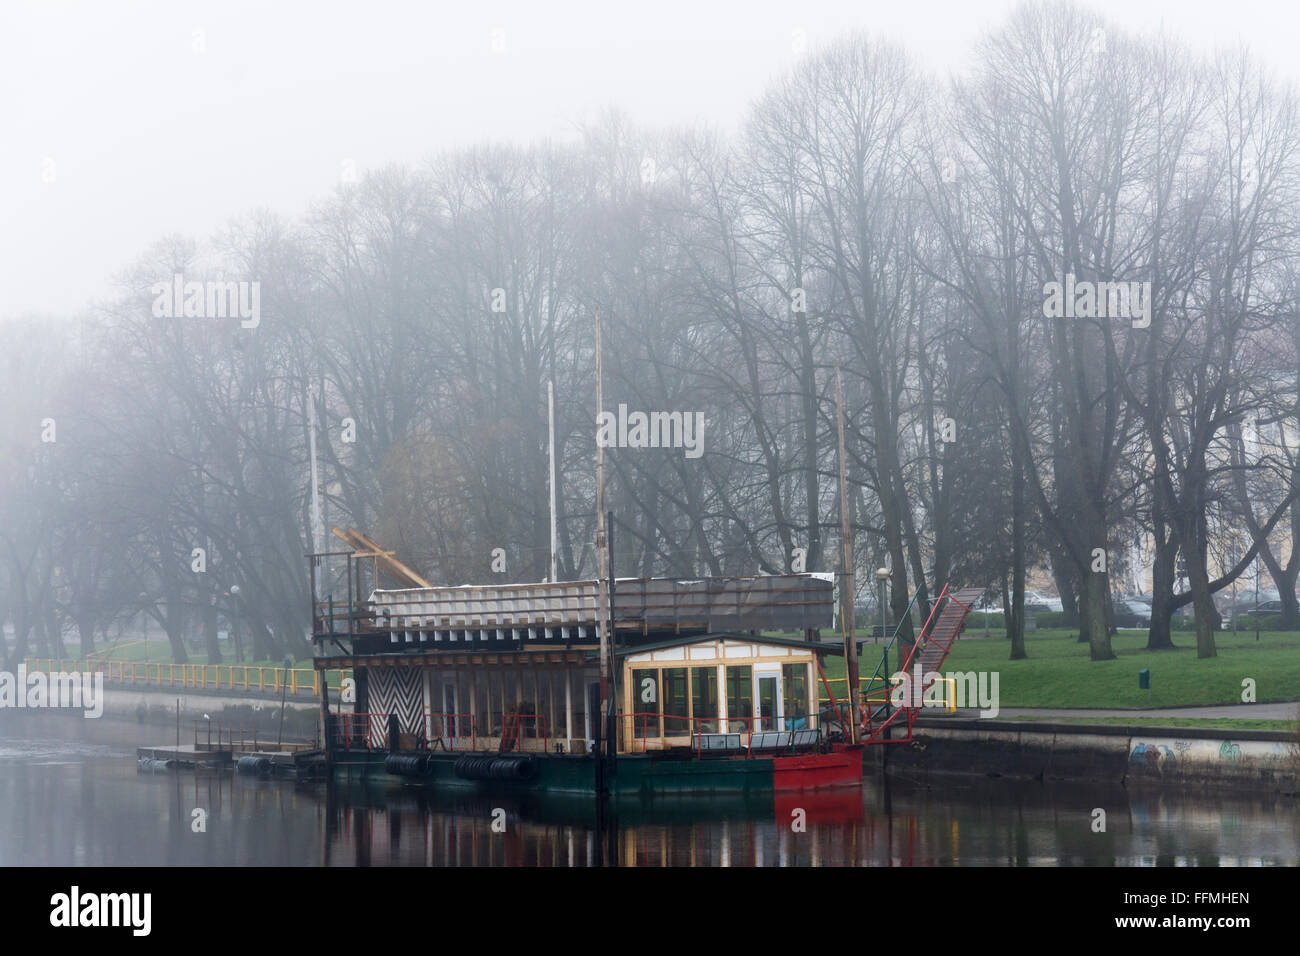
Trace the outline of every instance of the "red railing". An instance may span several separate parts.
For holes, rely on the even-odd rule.
[[[477,750],[477,723],[474,715],[462,713],[430,713],[426,722],[429,731],[426,746],[431,747],[436,739],[447,750],[458,750],[457,742],[468,739],[471,745],[469,750]]]
[[[547,717],[543,714],[519,713],[510,713],[506,715],[499,751],[506,752],[516,748],[521,740],[527,738],[543,740],[543,751],[549,750],[549,735]],[[540,721],[540,735],[538,731],[538,721]]]
[[[893,686],[862,694],[863,710],[862,728],[865,733],[865,743],[875,743],[890,725],[901,719],[905,721],[908,732],[906,738],[881,738],[882,742],[903,742],[911,739],[913,725],[919,713],[915,695],[923,694],[927,690],[925,686],[912,689],[904,703],[896,708],[878,723],[872,715],[873,707],[885,704],[892,696]],[[933,639],[934,629],[943,616],[940,612],[940,606],[950,602],[963,610],[954,624],[948,647],[940,659],[945,658],[972,608],[949,593],[949,585],[945,584],[906,659],[901,665],[900,672],[908,679],[914,661],[924,654],[926,645]]]
[[[916,640],[913,644],[906,660],[901,668],[902,673],[907,673],[910,669],[913,659],[929,638],[933,622],[941,604],[948,595],[949,586],[946,582],[940,594],[932,606],[931,611]]]
[[[382,736],[387,738],[389,714],[354,713],[333,716],[334,740],[336,745],[341,744],[342,749],[371,749],[375,746],[370,739],[373,731],[377,726]]]
[[[690,717],[685,715],[667,714],[660,712],[636,712],[618,715],[621,720],[630,720],[632,733],[627,743],[626,753],[647,753],[646,740],[668,737],[691,736],[698,757],[700,750],[699,742],[700,734],[692,729],[693,724],[708,722],[718,724],[719,718]],[[686,734],[665,732],[665,721],[680,721],[687,725]],[[655,721],[654,733],[649,733],[651,720]],[[637,740],[641,741],[641,747],[639,751],[634,748]]]
[[[825,675],[820,656],[815,656],[815,662],[818,673],[825,689],[828,697],[835,711],[837,719],[842,730],[849,726],[848,721],[846,721],[844,715]],[[846,698],[846,705],[851,704],[851,698]]]

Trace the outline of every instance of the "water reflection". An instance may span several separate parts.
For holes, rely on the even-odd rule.
[[[48,725],[0,726],[0,865],[129,865],[530,866],[674,866],[1189,865],[1208,866],[1300,864],[1300,811],[1294,798],[1203,793],[1145,794],[1091,787],[1020,784],[996,780],[953,781],[929,787],[911,781],[871,782],[860,791],[753,797],[620,801],[606,807],[582,798],[489,799],[378,783],[327,784],[261,780],[224,773],[144,773],[132,759],[141,731],[133,726],[115,736],[104,728],[71,727],[68,740],[34,734]],[[1093,832],[1094,808],[1106,810],[1106,832]],[[205,828],[196,830],[195,809],[205,811]]]
[[[1295,801],[1283,798],[1233,799],[1195,794],[1137,796],[1123,792],[974,780],[928,790],[909,784],[869,785],[861,792],[789,795],[746,801],[687,799],[615,804],[599,825],[591,801],[552,799],[521,801],[466,798],[409,789],[332,789],[327,795],[326,863],[338,865],[533,866],[638,866],[1193,865],[1206,866],[1300,863],[1300,828]],[[1093,832],[1093,808],[1108,808],[1106,833]]]

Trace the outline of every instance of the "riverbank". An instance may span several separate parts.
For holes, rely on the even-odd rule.
[[[868,747],[864,759],[864,776],[904,774],[918,778],[984,777],[1151,788],[1203,787],[1291,795],[1300,792],[1300,745],[1292,731],[1115,723],[1079,723],[1072,713],[1067,721],[1037,714],[1026,720],[987,720],[963,716],[921,716],[911,742]],[[319,701],[286,699],[282,727],[279,702],[234,691],[115,687],[107,683],[104,690],[104,716],[145,726],[137,743],[142,746],[173,741],[178,731],[182,742],[219,736],[240,739],[318,739]],[[25,718],[37,721],[57,714],[33,712]],[[331,711],[338,711],[337,692],[332,692]]]
[[[1198,660],[1192,635],[1175,632],[1175,650],[1147,651],[1147,632],[1125,629],[1112,637],[1113,661],[1090,661],[1088,644],[1078,642],[1076,631],[1044,629],[1026,635],[1026,659],[1009,660],[1010,644],[996,628],[985,638],[983,630],[968,624],[940,670],[999,674],[999,705],[1004,708],[1156,709],[1239,705],[1250,702],[1300,702],[1300,632],[1264,631],[1257,642],[1253,633],[1216,632],[1217,657]],[[864,643],[859,665],[862,678],[870,678],[881,664],[881,644]],[[838,698],[845,694],[843,659],[828,657],[824,668]],[[1138,676],[1143,669],[1150,672],[1151,690],[1139,686]],[[897,648],[891,650],[889,672],[898,669]]]
[[[166,729],[161,737],[155,730],[149,740],[141,739],[141,745],[171,740],[179,723],[181,740],[191,740],[196,733],[205,740],[210,723],[214,735],[220,731],[223,738],[229,733],[250,740],[257,736],[264,740],[273,739],[281,732],[280,703],[255,696],[242,695],[237,692],[197,691],[190,689],[130,689],[106,685],[104,691],[104,714],[120,720],[131,720],[148,727]],[[319,739],[320,703],[288,699],[284,702],[283,736],[289,739]],[[337,701],[331,701],[331,710],[337,710]]]
[[[1265,730],[1096,725],[1043,721],[1023,722],[931,717],[918,720],[911,742],[868,748],[864,763],[868,774],[906,775],[918,779],[965,776],[1114,785],[1129,788],[1215,788],[1295,796],[1300,793],[1300,748],[1289,733]]]

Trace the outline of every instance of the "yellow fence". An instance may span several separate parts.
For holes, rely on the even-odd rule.
[[[201,689],[254,691],[280,693],[283,687],[291,695],[306,694],[319,695],[321,675],[325,675],[328,686],[337,688],[350,672],[343,670],[319,671],[315,669],[249,665],[217,665],[119,661],[82,661],[58,659],[27,659],[23,662],[28,672],[63,673],[74,671],[103,673],[106,680],[132,685]]]
[[[949,713],[956,713],[956,679],[947,677],[938,677],[934,683],[943,687],[939,700],[926,703],[925,707],[941,709]],[[898,680],[890,678],[888,684],[883,680],[877,680],[873,682],[871,678],[859,678],[859,694],[883,691],[886,686],[897,684]],[[830,685],[847,685],[847,678],[826,678]],[[842,686],[838,690],[832,687],[838,699],[843,699],[844,690]],[[829,701],[822,695],[820,699]]]

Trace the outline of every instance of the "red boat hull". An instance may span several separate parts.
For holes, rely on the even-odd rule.
[[[774,772],[773,787],[775,791],[807,790],[862,785],[862,746],[843,746],[830,753],[773,758]]]

